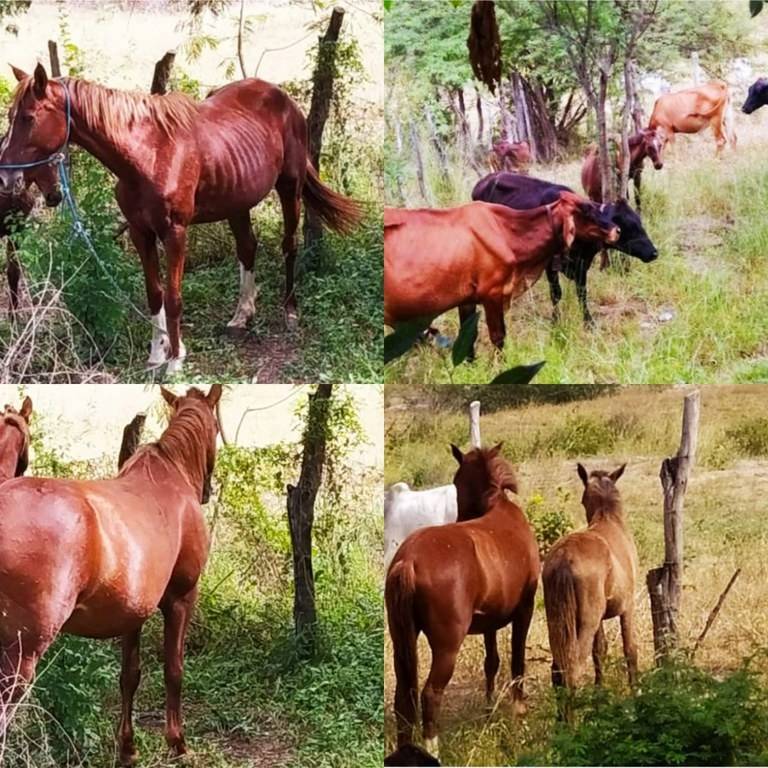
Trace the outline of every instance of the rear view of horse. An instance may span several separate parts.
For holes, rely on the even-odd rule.
[[[0,417],[0,484],[15,477],[20,477],[26,471],[28,463],[28,452],[30,440],[29,425],[33,407],[30,397],[25,397],[21,407],[18,411],[10,405],[6,404]]]
[[[602,621],[616,617],[620,618],[624,652],[630,686],[634,686],[637,676],[637,652],[634,624],[635,586],[638,566],[636,550],[632,536],[626,525],[619,492],[615,484],[623,473],[625,464],[612,472],[596,470],[589,473],[578,463],[578,473],[584,485],[582,501],[587,517],[587,528],[570,534],[557,542],[548,553],[543,566],[542,579],[552,660],[552,681],[554,686],[573,688],[579,685],[590,653],[594,661],[596,685],[601,683],[603,662],[607,650]]]
[[[423,631],[432,649],[432,665],[421,696],[423,734],[428,752],[438,755],[438,721],[444,692],[453,674],[457,656],[467,634],[484,634],[486,652],[485,667],[487,699],[492,700],[499,663],[496,633],[512,623],[511,673],[513,702],[517,711],[524,709],[523,678],[525,667],[525,645],[532,614],[540,569],[538,547],[531,528],[520,507],[506,497],[505,490],[516,491],[517,485],[512,469],[500,454],[501,444],[492,449],[474,449],[466,454],[451,446],[459,467],[454,478],[458,504],[458,523],[423,528],[411,534],[399,548],[386,576],[385,595],[390,633],[393,645],[396,680],[395,703],[398,748],[411,743],[416,720],[418,675],[417,639]]]
[[[673,143],[677,133],[694,134],[711,127],[716,143],[716,149],[718,156],[727,143],[736,148],[737,139],[733,124],[733,118],[728,84],[718,81],[714,81],[696,87],[660,96],[655,103],[648,127],[661,133],[665,143]]]
[[[181,288],[187,253],[187,229],[192,224],[227,220],[234,236],[240,267],[240,298],[228,330],[240,335],[255,312],[254,258],[257,245],[249,213],[274,187],[280,199],[284,224],[282,247],[285,260],[284,308],[290,324],[298,313],[294,288],[294,266],[297,253],[297,231],[302,201],[328,228],[348,233],[362,217],[362,205],[323,185],[309,158],[306,119],[295,102],[280,88],[259,79],[247,79],[218,88],[206,100],[196,103],[183,94],[151,95],[118,91],[72,77],[49,81],[44,68],[38,64],[32,77],[14,67],[19,84],[13,101],[9,134],[0,147],[0,165],[40,161],[69,140],[83,147],[117,176],[116,199],[129,225],[129,233],[142,262],[153,330],[149,366],[168,364],[168,373],[180,371],[186,353],[181,338],[182,295]],[[0,181],[7,188],[18,187],[19,170],[0,170]],[[166,261],[166,285],[161,282],[158,243],[163,244]],[[70,128],[67,123],[67,110],[71,112]]]
[[[404,482],[394,484],[387,489],[384,502],[385,538],[385,567],[387,569],[399,546],[413,531],[424,527],[455,522],[458,514],[455,485],[451,484],[430,489],[414,491]]]
[[[139,643],[143,624],[158,609],[163,613],[166,698],[166,740],[174,756],[186,753],[181,716],[181,693],[185,638],[197,597],[198,583],[208,555],[209,539],[203,512],[216,455],[217,423],[214,409],[221,395],[221,385],[213,385],[207,395],[192,387],[184,397],[162,390],[164,398],[173,410],[169,426],[157,442],[139,448],[114,479],[95,481],[19,478],[4,483],[0,497],[0,738],[0,742],[24,687],[32,681],[39,661],[59,632],[94,638],[122,637],[122,711],[118,734],[120,764],[131,765],[137,760],[132,721],[133,698],[140,680]]]

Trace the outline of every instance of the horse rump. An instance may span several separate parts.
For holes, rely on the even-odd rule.
[[[322,182],[312,164],[308,160],[306,178],[302,193],[303,201],[308,208],[319,217],[322,223],[328,228],[342,234],[349,234],[361,221],[364,211],[363,206],[360,202],[336,192]]]

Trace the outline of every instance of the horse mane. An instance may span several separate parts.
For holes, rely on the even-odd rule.
[[[206,479],[213,469],[208,454],[208,445],[213,437],[210,433],[211,429],[211,415],[202,392],[194,388],[180,401],[178,409],[158,441],[139,447],[130,459],[125,462],[117,477],[122,476],[149,454],[162,456],[185,474],[194,490],[201,492]]]
[[[16,477],[20,476],[26,471],[28,464],[28,456],[30,440],[29,426],[24,418],[14,409],[10,406],[6,405],[2,417],[4,423],[19,429],[23,437],[23,444],[17,461],[16,472]]]
[[[495,492],[500,493],[505,489],[508,489],[515,493],[519,492],[516,475],[510,463],[500,454],[496,448],[478,448],[468,452],[467,457],[475,454],[482,460],[486,467],[490,480],[490,489]]]
[[[593,499],[590,509],[584,504],[587,514],[588,522],[598,519],[623,519],[623,509],[620,492],[614,483],[606,484],[601,483],[590,485],[590,495]],[[595,470],[590,474],[590,478],[594,477],[605,478],[610,473],[599,470]]]
[[[118,136],[130,131],[134,123],[145,119],[155,123],[166,136],[170,136],[178,129],[190,130],[197,115],[197,104],[186,94],[176,92],[168,94],[148,94],[143,92],[119,90],[81,79],[65,77],[57,80],[69,90],[73,106],[77,108],[83,119],[90,129],[113,136]],[[14,96],[14,108],[33,87],[34,78],[30,77],[20,83]]]

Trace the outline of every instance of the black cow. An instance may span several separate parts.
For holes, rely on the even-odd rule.
[[[482,178],[475,186],[472,192],[473,200],[502,204],[512,208],[526,210],[551,203],[558,199],[562,191],[572,191],[566,186],[510,172],[498,172]],[[588,307],[586,282],[588,271],[601,247],[596,244],[575,239],[568,253],[555,260],[546,270],[554,312],[554,319],[558,317],[558,304],[563,295],[558,276],[558,270],[574,281],[585,324],[594,324]],[[608,246],[648,263],[658,258],[658,252],[645,231],[639,216],[624,199],[614,204],[606,204],[605,211],[620,230],[619,241]],[[462,308],[464,317],[471,315],[471,308]]]
[[[746,114],[750,114],[768,103],[768,78],[759,78],[750,86],[747,97],[742,107],[742,112]]]

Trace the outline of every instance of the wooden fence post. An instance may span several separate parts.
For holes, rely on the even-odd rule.
[[[470,429],[470,443],[472,448],[480,448],[481,444],[480,423],[479,419],[480,415],[480,402],[478,401],[471,402],[469,407]]]
[[[324,35],[320,38],[317,63],[313,76],[313,88],[310,109],[307,117],[310,159],[319,174],[323,133],[330,111],[335,71],[336,48],[345,11],[337,6],[332,12],[328,27]],[[320,240],[322,236],[322,228],[319,218],[305,208],[304,231],[304,244],[307,249]]]
[[[152,94],[166,94],[171,72],[175,59],[176,53],[173,51],[167,51],[161,59],[156,62],[153,75],[150,92]]]
[[[684,406],[681,442],[676,456],[664,459],[661,467],[660,476],[664,497],[664,533],[665,547],[664,564],[648,572],[646,580],[650,598],[653,627],[655,659],[659,665],[678,647],[677,622],[681,599],[683,560],[683,523],[684,501],[688,480],[694,464],[697,444],[700,407],[700,393],[696,390],[685,397]]]
[[[51,69],[51,76],[55,78],[61,77],[61,72],[59,59],[58,55],[57,44],[54,40],[48,40],[48,47]]]

